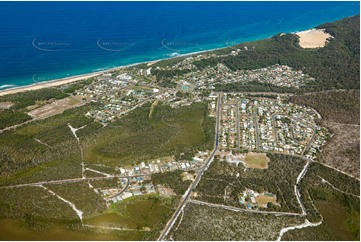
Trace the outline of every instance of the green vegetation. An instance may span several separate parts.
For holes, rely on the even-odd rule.
[[[359,210],[360,202],[359,198],[348,194],[354,194],[359,196],[360,185],[358,181],[348,176],[316,163],[312,163],[301,183],[301,194],[303,202],[307,211],[307,218],[311,221],[317,222],[323,219],[322,223],[319,227],[301,229],[290,231],[285,234],[283,240],[334,240],[338,241],[345,240],[360,240],[360,212]],[[343,193],[335,189],[330,185],[321,181],[324,179],[338,189],[344,192]]]
[[[138,240],[156,240],[166,223],[170,218],[179,201],[176,197],[167,198],[161,197],[158,195],[145,195],[141,196],[135,196],[114,204],[103,214],[95,217],[90,218],[85,220],[85,224],[113,227],[132,229],[139,234]]]
[[[0,197],[5,199],[0,199],[0,219],[6,219],[10,218],[23,220],[27,227],[36,229],[46,228],[48,223],[46,220],[51,220],[57,222],[64,220],[73,221],[77,221],[77,217],[75,213],[68,205],[49,193],[44,189],[40,187],[21,187],[23,188],[9,189],[0,188]]]
[[[126,231],[106,230],[83,227],[79,225],[59,224],[54,224],[45,229],[40,230],[40,231],[28,228],[24,222],[12,219],[0,219],[0,240],[13,241],[13,240],[22,241],[32,240],[33,241],[55,241],[59,240],[70,241],[107,241],[140,240],[142,237],[142,232],[134,231]]]
[[[231,55],[224,57],[212,57],[207,59],[196,61],[193,64],[199,69],[216,66],[219,62],[223,64],[233,71],[243,69],[257,69],[277,64],[290,66],[305,73],[316,79],[313,83],[307,83],[300,91],[311,91],[337,89],[359,89],[360,83],[360,67],[359,63],[360,55],[360,15],[334,22],[321,25],[316,28],[325,30],[334,37],[325,47],[311,50],[303,49],[298,44],[299,41],[297,36],[292,34],[277,35],[267,39],[246,43],[222,49],[209,52],[209,55],[214,54],[218,55],[227,54],[231,51],[237,49],[245,50],[245,47],[252,47],[252,51],[242,51],[236,56]],[[288,88],[258,83],[249,83],[243,85],[239,84],[233,84],[217,85],[215,90],[234,91],[264,91],[287,92],[294,92],[297,90]],[[185,58],[177,58],[159,62],[154,65],[161,67],[174,65]],[[172,76],[180,75],[174,70],[165,72],[168,79]],[[164,75],[163,71],[159,71],[154,73],[160,81]]]
[[[332,135],[322,150],[318,155],[318,161],[348,173],[356,177],[360,177],[360,132],[359,128],[360,118],[360,90],[336,90],[334,91],[317,92],[294,96],[289,98],[290,101],[298,104],[313,107],[323,118],[317,121],[323,126],[327,127],[329,131]]]
[[[217,91],[232,92],[269,92],[286,93],[290,93],[299,92],[299,90],[295,88],[278,86],[268,83],[262,83],[255,81],[250,81],[252,82],[244,83],[235,83],[219,84],[215,84],[215,90]]]
[[[342,90],[322,92],[312,93],[305,95],[300,95],[291,97],[290,101],[294,103],[306,106],[310,106],[318,111],[324,120],[329,121],[341,123],[354,124],[360,124],[360,89],[357,90]]]
[[[26,121],[31,119],[31,117],[27,114],[24,112],[20,112],[8,109],[4,109],[6,110],[0,110],[0,129],[3,129],[10,126],[17,124],[22,123]]]
[[[359,77],[360,39],[360,16],[355,16],[331,23],[327,23],[319,26],[316,28],[324,29],[334,37],[325,47],[310,51],[302,49],[298,44],[298,37],[291,34],[281,36],[277,35],[271,38],[250,43],[246,43],[232,47],[242,49],[246,46],[252,45],[254,47],[253,51],[244,51],[236,56],[228,56],[214,61],[221,62],[232,70],[247,69],[256,69],[269,66],[276,64],[286,65],[302,71],[316,79],[315,83],[308,83],[304,90],[308,90],[339,89],[359,89],[360,81]],[[202,66],[202,60],[198,63],[194,63],[198,66]]]
[[[68,123],[75,127],[80,127],[87,124],[91,124],[93,120],[86,118],[84,114],[91,108],[93,104],[89,104],[81,107],[67,110],[60,114],[44,120],[35,121],[20,127],[15,130],[7,131],[1,134],[0,139],[0,170],[1,178],[0,183],[10,183],[31,182],[79,177],[80,175],[80,150],[73,135],[68,127]]]
[[[36,101],[42,101],[49,100],[53,98],[57,99],[61,99],[69,96],[68,94],[64,93],[58,88],[43,88],[45,89],[34,90],[23,92],[12,94],[1,96],[0,97],[0,102],[6,101],[9,102],[13,102],[14,104],[15,105],[11,108],[17,110],[25,108],[32,105],[36,104]]]
[[[152,174],[152,178],[151,176],[152,181],[155,186],[159,184],[172,189],[178,195],[183,195],[191,184],[190,180],[183,181],[183,171],[179,170],[173,172],[157,173]]]
[[[119,165],[134,164],[146,160],[173,155],[178,159],[191,159],[197,150],[205,150],[213,148],[214,140],[214,129],[215,119],[208,116],[208,110],[207,103],[195,103],[191,105],[173,109],[167,105],[160,103],[153,108],[151,118],[149,115],[152,104],[148,103],[136,109],[118,121],[108,126],[101,129],[95,133],[82,139],[85,158],[86,162],[95,162],[114,166]]]
[[[175,224],[171,232],[168,237],[178,241],[180,240],[201,241],[209,240],[210,241],[216,240],[221,241],[275,241],[277,238],[280,230],[284,227],[295,225],[303,223],[303,219],[298,217],[290,216],[280,216],[242,213],[200,205],[188,204],[184,210],[183,220],[179,226],[180,218]]]
[[[86,86],[90,85],[95,79],[96,78],[89,78],[89,79],[82,81],[76,82],[67,86],[63,89],[63,92],[66,93],[70,94],[75,92],[75,91],[85,87]]]
[[[157,84],[163,87],[175,87],[176,85],[176,83],[172,82],[172,78],[175,77],[180,77],[185,74],[190,72],[192,71],[187,69],[185,70],[160,70],[154,69],[156,70],[152,70],[152,75],[155,75],[157,78]]]
[[[244,207],[239,202],[239,195],[247,188],[259,192],[269,192],[277,196],[277,201],[281,206],[273,206],[267,210],[290,212],[302,212],[295,196],[293,187],[296,182],[297,177],[301,171],[305,163],[302,159],[284,155],[272,154],[267,154],[271,161],[268,164],[268,169],[247,169],[242,165],[237,166],[215,159],[203,176],[196,189],[197,194],[197,199],[208,202],[218,204],[223,204],[238,207]],[[226,191],[227,196],[223,197]]]
[[[83,212],[84,217],[94,216],[99,214],[103,212],[105,208],[105,203],[99,194],[95,193],[89,186],[86,182],[73,182],[75,183],[55,184],[51,184],[43,185],[65,199],[70,201],[75,204],[76,207]]]
[[[0,103],[5,101],[15,103],[10,109],[0,110],[0,129],[14,125],[19,124],[31,119],[31,118],[27,113],[27,107],[38,104],[44,104],[48,101],[52,99],[62,99],[69,96],[70,94],[83,87],[90,84],[94,79],[90,79],[78,82],[69,85],[64,88],[60,87],[48,88],[17,93],[0,96]]]
[[[90,181],[90,183],[96,190],[96,188],[100,188],[104,189],[109,188],[122,187],[120,183],[119,185],[119,179],[115,178],[111,178],[107,179],[95,180]],[[98,177],[102,175],[97,173]]]

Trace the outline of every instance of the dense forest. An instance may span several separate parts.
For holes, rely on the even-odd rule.
[[[244,51],[236,56],[229,56],[222,58],[216,59],[215,63],[219,62],[223,63],[232,70],[247,69],[256,69],[276,64],[285,65],[295,68],[296,70],[300,70],[316,79],[315,83],[309,83],[304,90],[346,89],[359,89],[360,81],[360,65],[359,61],[360,55],[360,16],[355,16],[338,21],[321,25],[316,28],[323,29],[334,37],[324,48],[320,48],[313,50],[306,50],[301,48],[298,43],[298,37],[292,34],[281,35],[277,35],[271,38],[254,42],[241,44],[233,47],[242,49],[246,46],[254,46],[253,51]],[[204,63],[201,61],[194,63],[200,68],[204,67],[210,63],[210,59]]]
[[[302,105],[309,106],[317,110],[321,115],[323,120],[341,123],[352,124],[360,124],[360,89],[357,90],[343,90],[331,91],[312,93],[305,95],[299,95],[293,96],[288,100],[291,102]]]
[[[323,29],[334,37],[329,42],[324,48],[308,49],[304,49],[299,46],[299,40],[297,36],[293,34],[276,35],[267,39],[251,42],[244,43],[234,46],[209,52],[211,54],[224,55],[235,49],[245,50],[245,47],[253,46],[252,51],[241,51],[237,56],[229,55],[222,57],[212,57],[207,59],[196,61],[193,64],[199,69],[216,66],[219,62],[225,64],[229,69],[234,71],[242,69],[256,69],[266,67],[277,64],[290,66],[297,70],[301,70],[305,73],[316,79],[313,83],[308,83],[300,91],[314,91],[334,89],[359,89],[360,83],[360,49],[359,45],[360,41],[360,15],[347,18],[335,22],[322,24],[316,28]],[[270,86],[266,86],[254,83],[254,85],[241,87],[237,88],[235,84],[231,84],[217,87],[218,90],[229,91],[229,90],[238,91],[272,91],[285,92],[296,90],[284,90],[284,88],[277,88]],[[154,72],[158,79],[168,79],[172,76],[178,76],[182,73],[176,70],[165,71]],[[162,67],[175,64],[185,58],[181,57],[170,60],[164,60],[155,64],[155,66]]]

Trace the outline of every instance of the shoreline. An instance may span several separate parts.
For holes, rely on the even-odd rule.
[[[150,64],[146,66],[150,66],[160,61],[173,59],[175,58],[189,56],[203,53],[222,49],[226,48],[230,48],[233,46],[226,46],[228,47],[223,47],[206,50],[199,51],[182,54],[175,56],[160,59],[141,62],[110,68],[105,70],[92,72],[68,77],[51,80],[27,85],[23,86],[18,86],[0,90],[0,97],[6,95],[29,91],[52,87],[60,86],[78,81],[87,79],[93,77],[98,76],[105,73],[138,65],[143,64]]]
[[[256,41],[270,38],[277,35],[277,33],[268,37],[254,38],[256,39],[244,42],[240,42],[235,45],[216,48],[198,51],[182,54],[175,56],[171,56],[167,58],[162,58],[158,59],[139,62],[115,67],[99,71],[90,72],[83,74],[60,78],[42,82],[21,86],[10,87],[10,88],[0,90],[0,96],[4,96],[9,94],[13,94],[26,91],[37,90],[50,87],[54,87],[63,85],[93,77],[109,72],[130,67],[142,64],[147,64],[148,67],[159,61],[168,60],[181,57],[190,56],[194,55],[228,48],[232,48],[237,45],[245,43],[250,43]],[[286,32],[286,34],[292,34],[297,35],[300,33],[315,30],[319,30],[316,26],[306,30],[302,30],[292,31]],[[357,15],[346,16],[345,18],[349,18]],[[280,32],[279,34],[284,34],[284,32]]]

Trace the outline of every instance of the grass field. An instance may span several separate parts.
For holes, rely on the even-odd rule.
[[[48,228],[47,229],[37,230],[27,227],[23,222],[19,220],[9,219],[0,219],[0,240],[8,240],[10,241],[15,240],[19,241],[23,240],[25,241],[29,240],[36,241],[57,241],[61,240],[70,241],[100,241],[104,240],[106,241],[129,240],[139,240],[143,238],[143,232],[137,231],[114,231],[104,230],[102,231],[80,227],[76,227],[70,228],[66,225],[59,223],[60,224],[55,224]]]
[[[342,205],[339,201],[327,201],[317,202],[316,205],[320,212],[323,216],[325,224],[333,233],[338,240],[353,240],[358,239],[353,236],[353,228],[350,222],[353,221],[353,223],[358,224],[360,219],[359,215],[360,214],[356,212],[349,214],[346,207]]]
[[[252,168],[263,169],[267,169],[268,167],[268,162],[270,162],[270,160],[265,153],[257,153],[249,152],[251,153],[247,153],[245,156],[246,167]]]
[[[255,197],[255,198],[257,202],[260,207],[264,206],[268,204],[268,202],[273,202],[271,203],[276,204],[277,202],[277,197],[275,196],[268,196],[260,194],[259,196]]]
[[[173,109],[164,104],[152,105],[149,103],[134,111],[117,122],[110,125],[100,130],[94,134],[83,138],[82,141],[84,149],[85,160],[90,163],[99,163],[112,166],[132,164],[151,159],[174,155],[179,158],[191,158],[194,153],[197,149],[204,149],[211,148],[215,138],[206,139],[206,132],[211,132],[208,130],[214,130],[214,125],[204,126],[207,117],[207,105],[203,103],[197,103],[190,106]],[[186,157],[181,157],[183,152]]]
[[[87,224],[99,226],[116,227],[130,229],[146,232],[144,239],[151,240],[155,240],[159,234],[160,230],[164,227],[165,223],[169,220],[178,202],[178,198],[174,197],[170,198],[164,198],[157,195],[144,195],[129,198],[121,202],[115,203],[106,211],[102,214],[85,220],[86,225]]]

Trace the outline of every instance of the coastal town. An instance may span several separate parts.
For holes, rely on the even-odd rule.
[[[273,95],[264,97],[250,96],[246,93],[222,93],[214,90],[215,83],[245,83],[253,81],[280,86],[298,88],[305,83],[314,79],[288,67],[278,65],[250,71],[245,70],[234,72],[222,65],[184,74],[181,78],[172,80],[175,84],[175,88],[165,87],[156,83],[156,76],[152,75],[152,62],[147,69],[141,69],[133,68],[104,73],[96,78],[92,83],[77,91],[75,95],[80,96],[89,102],[96,103],[98,108],[88,111],[85,115],[106,126],[112,126],[113,122],[146,103],[155,103],[160,102],[168,104],[173,108],[190,105],[195,102],[207,102],[210,116],[217,117],[217,99],[221,97],[220,116],[219,149],[218,153],[226,161],[246,164],[244,155],[248,152],[265,153],[275,153],[315,159],[325,143],[329,135],[328,130],[320,126],[315,122],[322,117],[312,108],[296,105],[288,101],[287,96],[279,95]],[[200,151],[193,159],[181,161],[156,159],[151,161],[143,161],[134,166],[119,167],[112,176],[118,173],[120,177],[132,177],[127,179],[119,179],[120,186],[96,191],[101,194],[108,205],[132,196],[156,193],[167,195],[174,194],[167,188],[159,185],[155,187],[151,179],[151,174],[169,172],[179,170],[186,172],[201,169],[210,155],[211,151]],[[181,70],[187,68],[194,68],[193,62],[205,58],[210,58],[206,55],[200,55],[196,57],[189,57],[170,68]],[[253,201],[254,193],[249,197],[254,203],[246,203],[240,194],[240,205],[250,209],[258,209],[258,204]],[[268,193],[265,197],[276,203],[272,194]],[[232,51],[229,55],[235,55],[241,50]],[[267,208],[267,202],[260,207]]]
[[[289,94],[254,95],[248,92],[237,92],[225,93],[215,90],[217,84],[239,83],[246,84],[251,82],[264,83],[282,87],[299,88],[306,83],[314,81],[314,78],[286,66],[276,65],[265,68],[250,70],[232,71],[222,64],[204,69],[197,68],[194,63],[200,60],[224,56],[204,53],[193,57],[188,57],[176,64],[169,66],[152,68],[156,62],[148,63],[145,69],[136,67],[118,69],[113,71],[106,71],[100,75],[91,77],[86,85],[72,93],[71,97],[58,101],[46,103],[39,107],[35,105],[29,112],[33,118],[45,118],[51,114],[55,114],[65,109],[67,102],[69,108],[90,103],[96,104],[85,115],[103,126],[118,126],[117,122],[124,116],[147,103],[151,103],[153,107],[159,103],[167,104],[173,109],[198,103],[208,103],[208,116],[219,120],[220,129],[218,134],[219,146],[215,153],[210,150],[200,151],[191,159],[183,160],[177,160],[173,157],[141,161],[135,165],[120,166],[105,173],[95,167],[90,168],[85,166],[84,171],[104,175],[106,179],[117,177],[117,181],[104,186],[94,187],[89,183],[89,187],[93,189],[95,193],[100,194],[108,206],[133,196],[158,193],[167,196],[174,194],[173,190],[161,185],[154,185],[152,181],[152,174],[183,171],[186,178],[195,181],[194,171],[203,170],[215,155],[219,155],[222,159],[235,164],[243,163],[247,168],[247,160],[252,154],[259,155],[270,153],[289,155],[315,160],[329,136],[328,130],[318,125],[316,121],[322,117],[312,108],[293,104],[288,101]],[[252,200],[259,195],[256,190],[252,193],[248,192],[246,197],[240,192],[240,206],[244,206],[249,209],[267,208],[267,203],[260,206]],[[167,86],[157,80],[157,71],[174,71],[193,70],[185,73],[180,77],[174,77],[168,81],[173,87]],[[237,55],[243,51],[252,51],[251,47],[242,49],[231,50],[228,55]],[[276,203],[272,194],[268,192],[265,197]],[[253,203],[248,203],[244,200],[251,193],[249,198]],[[65,84],[61,89],[69,88],[72,84]],[[162,119],[164,123],[170,126],[166,121]],[[266,165],[260,166],[263,170]]]
[[[0,9],[3,34],[1,49],[3,59],[0,86],[0,240],[9,241],[317,241],[360,241],[360,75],[360,4],[356,2],[308,3],[231,3],[133,2],[18,4],[5,2]]]

